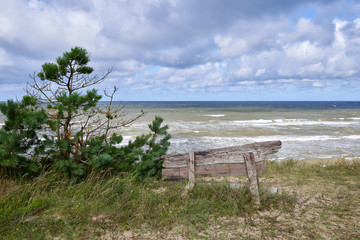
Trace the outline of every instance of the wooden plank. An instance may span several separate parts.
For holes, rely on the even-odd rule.
[[[189,182],[193,183],[194,185],[195,181],[195,157],[194,152],[190,152],[189,155],[189,162],[188,167],[189,171],[188,172],[188,176]]]
[[[256,205],[260,206],[260,199],[258,185],[258,179],[256,167],[255,163],[255,159],[259,157],[260,154],[258,152],[254,153],[252,152],[248,152],[250,153],[245,153],[244,156],[246,161],[246,165],[248,178],[250,182],[250,190],[254,198]]]
[[[199,151],[194,153],[196,158],[196,166],[209,165],[219,164],[224,163],[230,164],[237,163],[245,163],[245,160],[243,154],[249,152],[261,152],[261,155],[259,159],[256,159],[257,162],[262,160],[266,155],[276,153],[281,147],[281,141],[268,141],[266,142],[261,142],[238,146],[225,148],[215,149],[204,151]],[[163,168],[182,168],[188,166],[188,154],[178,154],[174,155],[163,155],[164,159]]]
[[[169,168],[167,169],[162,169],[162,177],[168,179],[168,180],[172,180],[187,179],[188,175],[188,168]]]
[[[192,190],[195,184],[195,157],[194,152],[190,152],[189,154],[188,169],[188,184],[187,184],[183,193],[183,196],[186,196],[188,192]]]
[[[196,166],[195,171],[195,176],[211,176],[215,177],[220,176],[232,176],[247,175],[247,172],[245,163],[241,163],[239,164],[223,164],[204,166]],[[162,170],[162,177],[171,180],[187,179],[189,175],[188,174],[188,168],[187,167],[183,168],[170,168]],[[256,162],[256,168],[259,173],[265,172],[267,167],[265,162]]]

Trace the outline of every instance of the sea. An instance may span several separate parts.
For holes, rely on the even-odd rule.
[[[297,159],[301,160],[324,159],[355,158],[360,157],[360,102],[231,102],[205,101],[193,102],[187,101],[185,102],[125,102],[125,110],[129,118],[135,116],[142,110],[148,113],[130,125],[119,130],[124,137],[123,145],[138,135],[149,132],[148,125],[156,116],[160,116],[169,127],[169,132],[172,136],[171,143],[168,153],[180,153],[241,145],[256,142],[282,140],[282,147],[277,154],[269,156],[269,160]]]
[[[307,160],[351,158],[360,158],[360,102],[286,102],[282,101],[276,102],[254,102],[192,101],[174,102],[115,102],[114,104],[120,106],[125,105],[124,112],[128,119],[135,117],[143,110],[146,114],[128,126],[115,130],[124,136],[122,144],[126,144],[137,136],[151,132],[147,126],[157,116],[164,118],[164,124],[168,125],[171,136],[171,144],[168,150],[168,154],[182,153],[234,146],[257,142],[278,140],[282,141],[282,147],[277,154],[268,156],[268,160],[279,160],[290,159]],[[4,116],[0,115],[0,126],[4,121]],[[103,101],[101,105],[107,105]]]

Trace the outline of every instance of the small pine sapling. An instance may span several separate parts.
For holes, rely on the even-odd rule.
[[[152,123],[149,124],[149,128],[152,132],[148,135],[148,148],[141,156],[141,161],[137,164],[136,168],[136,172],[139,179],[143,179],[148,177],[161,178],[162,166],[163,160],[162,155],[165,155],[167,151],[170,144],[169,140],[172,136],[167,132],[168,128],[168,125],[162,126],[163,120],[161,117],[156,116]],[[163,138],[159,140],[157,138],[163,135]]]

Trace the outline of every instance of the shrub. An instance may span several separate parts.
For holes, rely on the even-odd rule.
[[[151,133],[137,137],[134,141],[123,147],[118,147],[124,138],[115,131],[126,126],[145,114],[143,111],[133,118],[125,118],[124,105],[113,105],[114,94],[118,91],[115,86],[111,93],[104,91],[104,95],[109,98],[109,103],[105,106],[98,106],[99,100],[103,97],[94,89],[88,89],[94,85],[101,83],[111,73],[111,69],[101,77],[92,74],[94,69],[88,65],[90,58],[88,53],[84,48],[76,47],[56,59],[56,63],[46,63],[42,65],[42,71],[36,75],[32,75],[33,83],[28,83],[26,91],[28,95],[23,98],[22,102],[16,103],[11,100],[0,106],[1,110],[7,119],[3,128],[0,132],[0,158],[1,176],[7,176],[15,174],[21,175],[26,173],[38,171],[44,167],[49,166],[71,177],[77,178],[84,177],[93,171],[134,171],[139,179],[161,176],[162,160],[161,156],[165,154],[169,145],[170,136],[167,132],[168,126],[161,126],[164,119],[157,117],[149,126]],[[39,132],[46,132],[41,141],[38,137]],[[46,109],[40,108],[37,103],[46,104]],[[157,139],[162,136],[161,140]]]
[[[41,158],[38,156],[43,148],[43,142],[38,136],[39,129],[41,131],[44,123],[49,123],[46,112],[36,104],[37,100],[35,97],[24,96],[21,102],[14,102],[13,100],[9,100],[5,103],[0,103],[0,111],[5,115],[6,119],[4,125],[0,131],[0,162],[1,176],[11,176],[22,175],[26,173],[31,174],[37,172],[41,166]]]

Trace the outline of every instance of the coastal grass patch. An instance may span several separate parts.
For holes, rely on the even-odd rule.
[[[360,235],[358,222],[360,211],[360,181],[358,169],[359,163],[355,161],[351,163],[340,160],[324,167],[323,163],[311,164],[293,160],[279,162],[268,162],[268,172],[260,175],[260,188],[261,206],[257,208],[247,187],[234,188],[228,180],[196,184],[186,197],[182,195],[187,182],[155,181],[151,180],[140,182],[131,174],[112,176],[105,172],[101,174],[92,174],[83,181],[74,181],[53,172],[45,173],[32,180],[21,179],[15,180],[4,179],[0,181],[0,221],[0,239],[116,239],[157,239],[161,238],[208,239],[245,239],[301,237],[314,238],[355,238]],[[271,194],[266,190],[270,186],[278,188],[278,194]],[[240,181],[247,181],[243,178],[236,178]]]
[[[306,160],[288,159],[280,161],[267,161],[268,170],[265,176],[269,177],[274,176],[282,176],[291,178],[296,179],[300,182],[300,180],[304,180],[318,177],[323,178],[338,180],[343,180],[347,178],[360,178],[360,159],[358,158],[350,159],[340,158],[338,159],[314,160]]]
[[[250,192],[247,188],[232,188],[228,182],[223,182],[215,184],[198,184],[186,197],[182,196],[186,182],[149,181],[139,182],[131,175],[113,176],[91,174],[86,180],[79,182],[64,178],[56,173],[46,173],[33,180],[20,180],[12,184],[0,198],[0,239],[46,239],[54,237],[84,239],[100,237],[110,231],[125,231],[144,228],[154,231],[170,231],[176,226],[186,226],[189,236],[207,228],[209,224],[224,216],[235,217],[244,217],[253,215],[259,210],[253,203]],[[294,199],[285,194],[273,196],[262,192],[261,197],[263,202],[262,209],[279,209],[293,204]],[[6,181],[0,182],[5,185]]]

